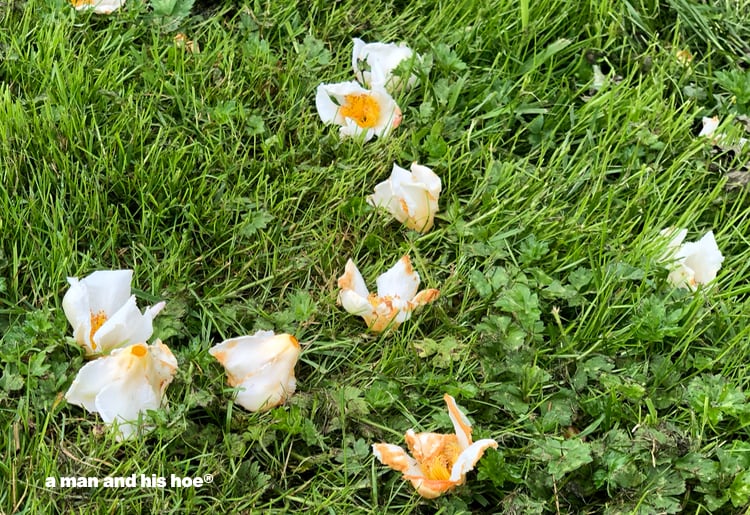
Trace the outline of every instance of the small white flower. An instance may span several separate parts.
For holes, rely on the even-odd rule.
[[[96,14],[110,14],[124,5],[125,0],[71,0],[71,4],[75,7],[76,10],[86,10],[93,9]]]
[[[208,350],[226,369],[229,386],[240,387],[236,397],[236,403],[250,411],[263,411],[282,404],[293,394],[296,388],[294,369],[301,352],[300,345],[294,336],[287,334],[275,335],[273,331],[257,331],[254,335],[238,337],[226,340]]]
[[[421,432],[416,434],[412,429],[407,430],[405,437],[411,456],[402,448],[393,444],[381,443],[372,445],[374,455],[381,463],[403,473],[403,478],[410,481],[420,495],[426,498],[435,498],[464,483],[468,472],[472,470],[477,462],[488,448],[497,448],[497,442],[491,438],[472,442],[472,428],[469,420],[461,411],[452,396],[445,394],[444,399],[447,405],[450,418],[454,427],[454,434],[445,434]]]
[[[409,257],[405,255],[391,268],[377,278],[377,294],[370,294],[361,275],[352,259],[347,260],[344,274],[338,280],[339,292],[338,301],[347,312],[364,318],[369,329],[379,333],[389,327],[395,327],[410,318],[413,310],[438,298],[440,290],[434,289],[424,290],[418,293],[420,281],[419,275],[412,267]]]
[[[70,403],[81,406],[90,412],[98,413],[108,426],[117,420],[119,432],[118,440],[126,439],[136,432],[139,415],[144,415],[147,410],[155,410],[160,407],[166,388],[172,380],[177,368],[177,362],[171,351],[159,339],[152,344],[139,343],[126,347],[113,350],[111,354],[92,361],[83,366],[65,395],[66,400]]]
[[[153,330],[152,320],[163,308],[165,303],[161,302],[141,313],[136,306],[135,296],[131,294],[132,270],[117,270],[113,271],[97,271],[82,279],[68,277],[70,288],[64,296],[62,304],[66,317],[73,327],[75,341],[85,349],[86,355],[105,354],[113,349],[135,343],[147,341],[151,337]]]
[[[699,134],[699,137],[706,137],[710,139],[711,143],[722,150],[726,151],[730,150],[739,153],[750,140],[746,138],[741,137],[737,139],[735,145],[727,142],[728,138],[726,134],[722,133],[715,133],[721,122],[718,116],[714,116],[712,117],[703,117],[702,120],[703,127]]]
[[[363,137],[366,142],[375,136],[382,137],[388,136],[392,130],[400,124],[402,116],[401,110],[387,91],[381,87],[375,87],[369,91],[353,81],[349,82],[330,84],[320,84],[317,89],[316,100],[316,108],[323,122],[327,124],[336,124],[341,126],[340,137]]]
[[[438,210],[438,198],[441,191],[441,182],[439,177],[428,167],[413,163],[410,172],[394,164],[390,178],[376,186],[374,194],[367,197],[367,202],[376,207],[382,207],[388,210],[398,221],[403,223],[409,228],[424,233],[432,229],[435,214]]]
[[[398,91],[404,82],[402,78],[393,75],[393,72],[401,62],[411,59],[416,54],[404,44],[366,43],[358,38],[353,38],[352,67],[359,82],[369,87],[381,86],[390,91]],[[405,84],[409,88],[414,86],[418,79],[416,75],[411,74]]]
[[[714,116],[712,117],[702,117],[702,123],[703,127],[699,134],[699,137],[712,137],[714,133],[720,124],[719,116]]]
[[[664,236],[671,237],[667,251],[661,260],[670,262],[670,272],[668,279],[674,286],[695,289],[698,284],[707,284],[715,278],[724,258],[718,247],[712,231],[707,232],[698,242],[682,242],[687,234],[687,229],[676,230],[669,228],[660,232]]]

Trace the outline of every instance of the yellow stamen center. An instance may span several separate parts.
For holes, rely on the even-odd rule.
[[[93,5],[95,2],[95,0],[71,0],[71,4],[76,8],[80,7],[85,6]]]
[[[364,93],[354,94],[345,95],[345,100],[344,104],[340,106],[340,114],[345,117],[353,119],[358,126],[362,128],[372,128],[376,126],[380,118],[380,106],[375,98],[371,95]]]
[[[143,357],[147,354],[147,350],[145,346],[143,345],[136,345],[131,347],[131,353],[137,357]]]
[[[96,344],[94,340],[94,336],[95,334],[107,320],[107,315],[102,311],[95,313],[92,310],[90,317],[90,323],[91,327],[89,337],[92,349],[96,350]]]
[[[443,444],[437,451],[420,463],[420,467],[425,477],[431,480],[449,480],[453,466],[460,454],[459,444],[455,435],[450,435],[445,439]]]

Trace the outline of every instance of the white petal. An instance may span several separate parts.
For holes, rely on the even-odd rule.
[[[392,181],[390,179],[375,185],[374,194],[367,197],[367,202],[371,205],[377,208],[384,208],[400,222],[404,222],[408,218],[408,214],[403,209],[398,197],[396,196],[392,185]]]
[[[359,80],[370,87],[377,86],[388,88],[396,88],[400,86],[401,79],[392,75],[393,71],[403,61],[409,59],[413,56],[413,51],[403,44],[398,45],[394,44],[374,43],[365,44],[362,40],[355,38],[352,57],[352,63],[354,71]],[[412,74],[407,81],[410,87],[418,78]],[[361,61],[366,61],[369,71],[361,71]]]
[[[133,274],[133,270],[107,270],[94,272],[79,282],[86,288],[88,294],[90,307],[95,312],[103,311],[108,317],[113,315],[128,299],[131,295],[131,283]]]
[[[698,242],[684,244],[685,256],[684,265],[693,271],[695,282],[699,284],[706,284],[715,278],[724,258],[718,247],[712,231],[708,231]]]
[[[320,84],[317,89],[316,98],[316,108],[321,119],[325,124],[334,123],[338,123],[337,119],[338,107],[331,99],[325,84]]]
[[[441,181],[438,175],[433,172],[430,168],[413,162],[411,166],[412,179],[415,183],[423,184],[425,188],[436,200],[442,189]]]
[[[113,382],[120,380],[123,376],[123,373],[118,366],[116,361],[108,358],[110,357],[104,357],[85,364],[80,370],[65,395],[66,400],[71,404],[81,406],[90,412],[97,412],[96,403],[96,397],[102,389]]]
[[[462,481],[464,476],[473,469],[476,463],[482,456],[487,448],[497,448],[498,445],[496,441],[491,439],[483,439],[472,444],[461,453],[452,468],[451,472],[450,481]]]
[[[402,300],[407,301],[411,300],[417,293],[420,282],[419,274],[413,269],[408,255],[405,255],[391,268],[377,278],[377,286],[378,296],[382,298],[387,296],[396,297]]]
[[[296,391],[296,380],[293,374],[293,364],[291,368],[286,363],[275,363],[258,373],[250,375],[239,385],[240,389],[237,394],[236,401],[239,405],[250,411],[260,411],[272,408],[284,402]]]
[[[131,296],[126,303],[105,322],[94,335],[93,339],[96,344],[96,352],[105,353],[113,349],[146,341],[151,337],[153,330],[153,320],[154,312],[147,310],[142,314],[136,306],[135,296]]]
[[[130,377],[126,380],[114,383],[103,388],[96,398],[96,404],[97,410],[105,423],[110,424],[117,420],[120,435],[120,439],[125,439],[134,434],[138,426],[137,422],[141,414],[145,415],[146,410],[155,410],[159,408],[161,399],[148,382],[138,377]]]

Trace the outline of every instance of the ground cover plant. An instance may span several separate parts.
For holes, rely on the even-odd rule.
[[[749,378],[750,210],[746,169],[750,100],[748,2],[634,1],[445,2],[263,1],[202,3],[130,0],[109,16],[76,10],[63,0],[0,2],[0,360],[0,512],[162,512],[501,513],[742,513],[750,501]],[[61,309],[69,278],[113,269],[131,269],[139,307],[167,302],[154,321],[154,334],[172,349],[178,365],[162,408],[147,412],[152,431],[121,441],[103,420],[63,398],[86,359]],[[340,139],[338,126],[323,124],[314,106],[318,84],[355,80],[351,67],[352,39],[405,43],[422,57],[410,70],[419,81],[393,94],[402,112],[401,124],[384,137]],[[474,440],[495,439],[462,486],[430,501],[373,456],[372,443],[403,445],[406,431],[451,433],[444,394],[452,396],[472,423]],[[237,406],[222,366],[208,352],[214,344],[260,330],[293,334],[301,349],[295,393],[281,406],[257,414]],[[347,260],[353,259],[368,284],[407,254],[425,289],[439,289],[439,296],[396,327],[377,333],[336,304]],[[429,231],[415,232],[367,202],[377,185],[415,161],[441,178],[439,210]],[[724,259],[715,281],[692,288],[672,284],[663,229],[685,228],[690,242],[712,230]],[[137,487],[48,487],[47,478],[133,477]],[[700,135],[704,116],[720,120],[713,134]],[[171,485],[171,475],[203,483]]]

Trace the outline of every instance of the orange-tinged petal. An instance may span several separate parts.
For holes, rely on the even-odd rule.
[[[467,417],[460,410],[452,396],[445,394],[444,399],[447,405],[448,411],[456,433],[455,433],[462,451],[469,447],[472,443],[471,435],[472,431],[471,424]]]

